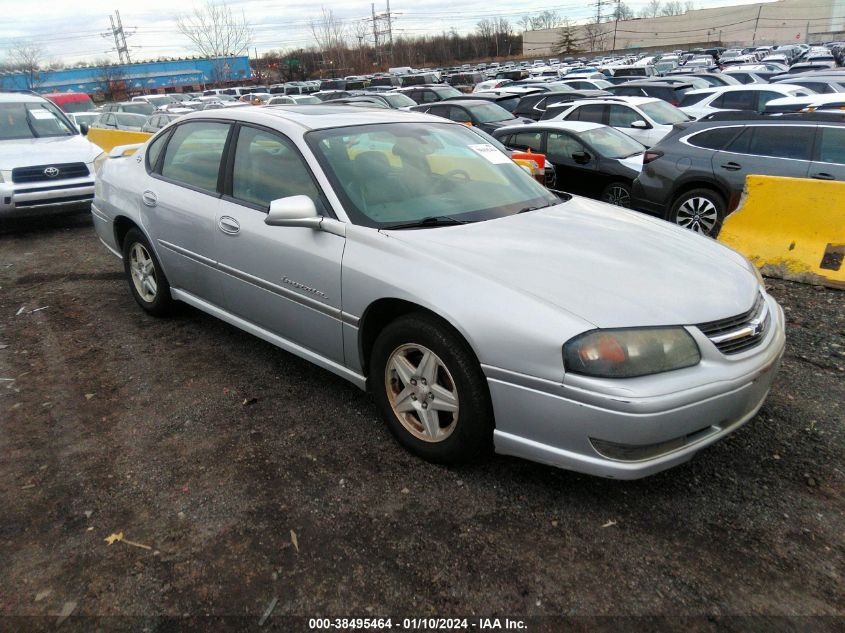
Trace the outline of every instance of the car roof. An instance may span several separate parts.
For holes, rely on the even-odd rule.
[[[10,103],[28,102],[33,103],[46,101],[46,99],[36,95],[21,92],[19,93],[0,93],[0,102],[5,103]]]
[[[610,97],[600,97],[584,99],[577,99],[570,103],[565,102],[552,104],[548,107],[560,107],[566,105],[607,104],[624,104],[637,106],[657,102],[662,102],[660,98],[640,96],[612,96]]]
[[[716,86],[689,91],[686,95],[720,93],[747,90],[755,91],[770,90],[773,88],[788,89],[807,90],[803,86],[785,83],[778,83],[776,84],[768,83],[766,84],[744,84],[738,85]]]
[[[189,120],[195,118],[217,118],[262,123],[269,126],[280,121],[284,121],[298,126],[306,131],[360,125],[407,122],[424,122],[430,124],[432,120],[430,115],[391,109],[374,109],[341,105],[330,107],[322,105],[276,105],[231,109],[223,109],[199,112],[188,115],[182,120]],[[453,123],[445,119],[441,120],[446,123]]]

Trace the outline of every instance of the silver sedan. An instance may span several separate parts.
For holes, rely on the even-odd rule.
[[[384,420],[401,444],[425,459],[449,463],[472,460],[493,450],[587,473],[616,478],[638,478],[678,464],[752,419],[767,395],[784,348],[784,315],[747,259],[712,240],[655,219],[579,197],[551,194],[497,149],[461,125],[421,114],[347,107],[273,106],[187,114],[140,147],[116,148],[98,167],[93,216],[102,244],[123,260],[132,295],[142,308],[156,317],[166,315],[175,300],[190,304],[370,390]]]

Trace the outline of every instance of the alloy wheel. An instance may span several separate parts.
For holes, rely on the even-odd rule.
[[[630,192],[624,187],[620,185],[614,185],[607,190],[604,197],[604,201],[610,204],[626,208],[630,208],[631,199],[630,198]]]
[[[141,244],[136,242],[131,248],[129,265],[134,286],[139,296],[147,303],[151,303],[155,300],[157,292],[157,285],[155,271],[155,267],[152,258],[146,248]]]
[[[459,398],[455,382],[450,372],[439,356],[426,347],[418,344],[404,344],[395,349],[390,355],[385,367],[385,387],[389,403],[395,415],[405,429],[415,437],[426,442],[441,442],[452,434],[457,424],[459,412]]]
[[[678,208],[676,216],[676,223],[682,227],[704,235],[710,235],[719,220],[719,213],[714,203],[709,199],[704,197],[696,196],[685,200]]]

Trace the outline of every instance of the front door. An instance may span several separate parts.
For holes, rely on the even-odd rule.
[[[289,139],[275,132],[243,125],[237,130],[231,171],[215,222],[216,248],[227,309],[234,314],[296,344],[337,362],[343,362],[341,319],[341,265],[346,238],[309,228],[269,226],[264,223],[271,200],[297,195],[308,195],[322,213],[328,206],[299,151]]]
[[[597,171],[598,157],[590,153],[584,145],[573,136],[565,132],[559,131],[547,131],[546,136],[546,159],[554,165],[556,178],[556,185],[552,188],[581,195],[597,197],[596,191],[601,189],[598,185],[598,175]]]

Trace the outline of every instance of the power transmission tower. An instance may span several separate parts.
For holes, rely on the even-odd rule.
[[[602,12],[602,8],[603,4],[602,0],[597,0],[594,6],[596,6],[596,10],[595,23],[597,24],[601,23],[603,17]]]
[[[117,52],[121,64],[126,64],[131,63],[129,48],[127,44],[127,35],[132,36],[132,32],[128,33],[123,27],[119,12],[115,10],[115,17],[109,16],[111,28],[109,32],[103,33],[103,37],[113,37],[116,46],[111,50]]]
[[[394,13],[390,10],[389,0],[387,0],[386,11],[378,14],[375,11],[375,4],[371,2],[371,18],[373,33],[374,46],[377,62],[381,63],[385,57],[389,60],[392,60],[393,47],[392,26],[392,21]]]

